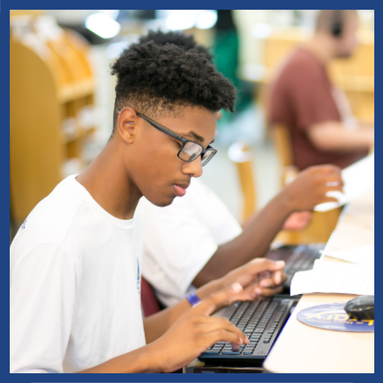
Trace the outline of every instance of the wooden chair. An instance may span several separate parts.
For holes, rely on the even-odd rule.
[[[281,185],[284,186],[294,178],[299,171],[293,164],[293,158],[291,140],[288,128],[281,124],[276,124],[271,127],[270,132],[271,138],[274,146],[276,150],[281,171]]]
[[[239,140],[233,143],[228,150],[228,156],[236,165],[238,173],[241,190],[243,196],[242,217],[242,221],[245,221],[256,209],[256,192],[252,164],[252,155],[250,146],[247,142]]]
[[[325,212],[313,212],[311,220],[308,226],[301,230],[284,230],[279,233],[276,238],[277,241],[289,244],[326,243],[335,227],[342,209],[342,207]],[[299,171],[293,164],[293,158],[291,140],[288,128],[283,125],[279,124],[271,126],[271,136],[279,161],[281,168],[281,173],[282,177],[281,184],[283,186],[292,181]]]

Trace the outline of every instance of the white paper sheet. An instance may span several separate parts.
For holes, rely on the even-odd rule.
[[[327,211],[343,205],[368,192],[374,189],[374,154],[372,154],[342,170],[342,178],[344,182],[343,193],[336,191],[330,191],[325,195],[335,197],[339,202],[328,202],[317,205],[314,209],[316,211]]]
[[[297,272],[294,276],[292,280],[290,289],[291,295],[305,294],[310,293],[339,293],[363,295],[374,295],[374,268],[370,266],[345,263],[326,262],[319,260],[315,262],[313,270],[307,271]]]
[[[356,264],[359,264],[369,266],[374,266],[374,246],[368,245],[369,246],[364,246],[356,248],[346,250],[336,251],[329,252],[325,250],[322,251],[322,255],[328,256],[334,258],[349,262]]]

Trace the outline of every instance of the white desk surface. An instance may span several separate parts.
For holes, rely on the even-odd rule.
[[[263,366],[266,371],[276,373],[374,373],[374,333],[360,333],[335,331],[320,329],[306,325],[298,321],[296,317],[297,313],[307,307],[336,302],[346,302],[355,295],[337,294],[316,294],[306,294],[302,297],[288,321],[273,348],[266,359]],[[354,201],[347,206],[341,216],[337,226],[330,238],[326,248],[328,251],[342,250],[355,247],[374,244],[374,194],[370,193]],[[326,257],[326,261],[337,261]]]

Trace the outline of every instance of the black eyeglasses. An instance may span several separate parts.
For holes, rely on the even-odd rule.
[[[182,142],[183,144],[179,151],[177,155],[180,159],[186,162],[191,162],[198,158],[201,154],[201,165],[204,166],[212,159],[217,152],[218,151],[209,145],[205,150],[201,144],[192,141],[187,139],[183,137],[148,117],[140,113],[136,112],[137,115],[145,120],[149,123],[154,127],[174,138]],[[122,109],[117,109],[117,112],[120,113]]]

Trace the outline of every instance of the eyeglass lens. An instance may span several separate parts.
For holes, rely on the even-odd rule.
[[[202,158],[202,162],[201,160],[202,166],[203,166],[207,164],[215,154],[217,152],[214,150],[209,150],[205,152]]]
[[[184,160],[189,162],[194,160],[200,155],[202,150],[200,146],[194,143],[190,142],[186,142],[182,150],[179,154],[179,157]],[[202,157],[201,161],[202,165],[205,165],[212,157],[215,153],[215,151],[213,150],[207,150]]]
[[[180,154],[181,159],[185,160],[186,161],[190,161],[198,157],[200,154],[202,150],[202,148],[194,143],[190,142],[186,142]]]

